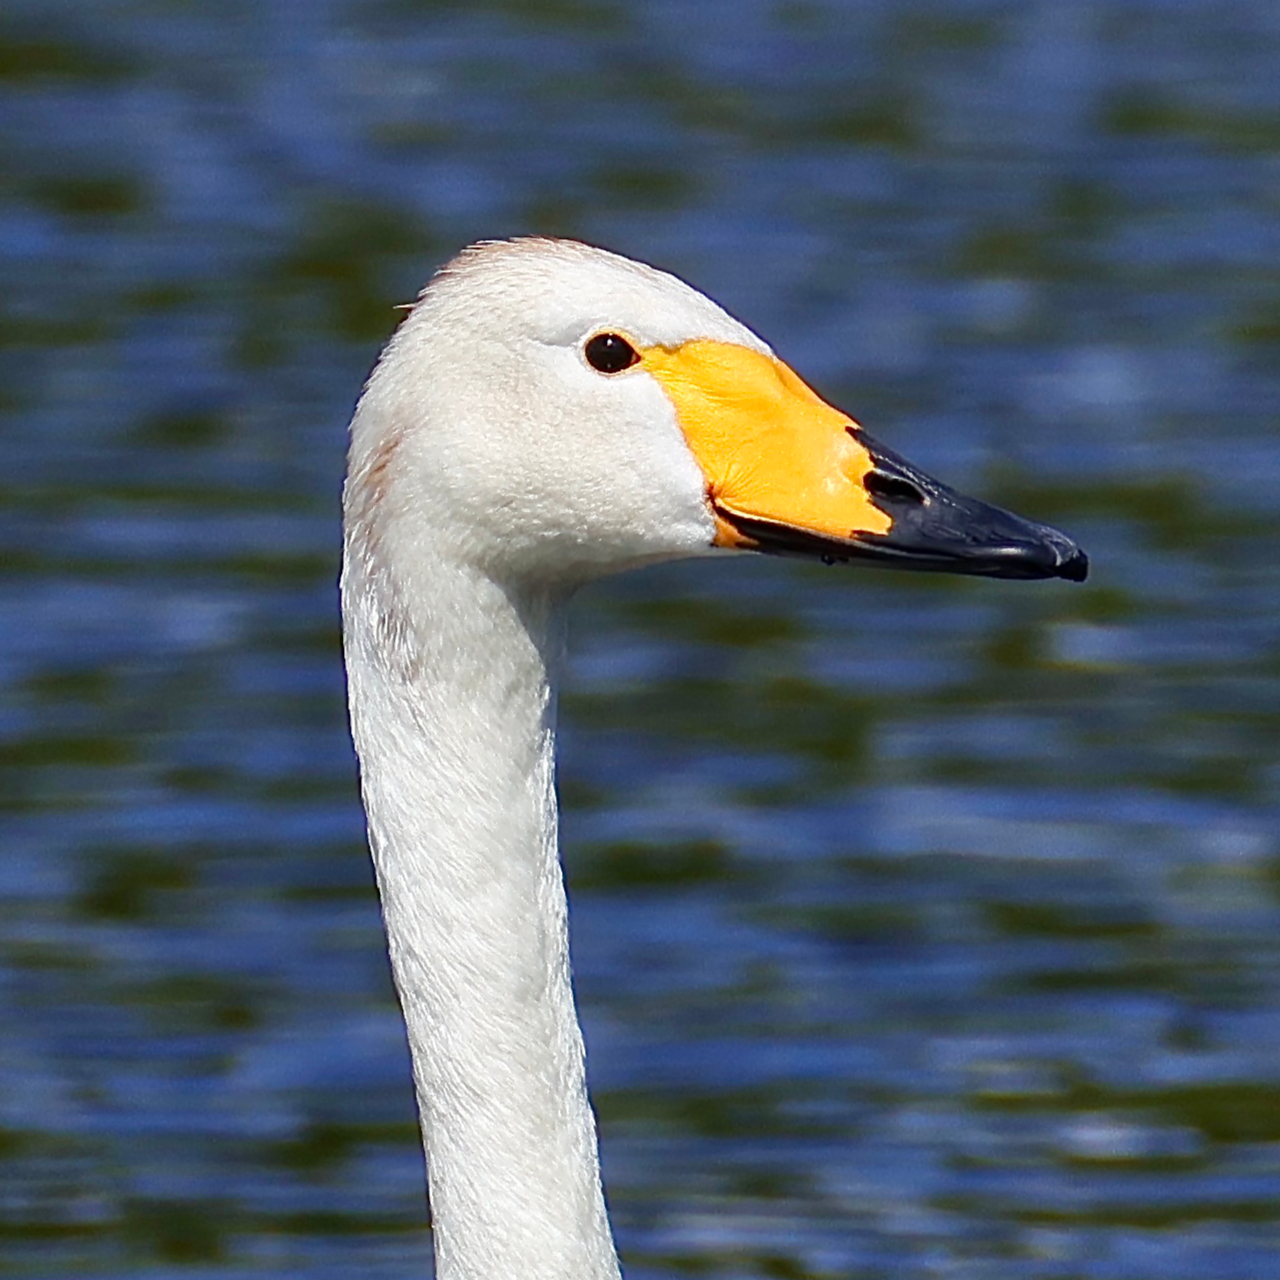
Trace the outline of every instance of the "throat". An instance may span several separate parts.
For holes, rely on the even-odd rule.
[[[582,1042],[570,981],[565,891],[558,850],[554,773],[555,679],[563,647],[563,611],[550,596],[519,596],[482,575],[463,574],[434,585],[407,641],[412,661],[386,662],[375,632],[385,609],[348,563],[342,587],[352,723],[393,974],[406,1021],[427,1160],[438,1280],[615,1280],[619,1273],[601,1191],[594,1119],[586,1093]]]

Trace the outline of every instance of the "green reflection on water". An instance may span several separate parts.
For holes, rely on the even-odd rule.
[[[580,891],[632,891],[644,889],[672,890],[720,881],[730,872],[730,852],[718,841],[704,839],[662,844],[625,841],[576,849],[570,875],[573,887]]]
[[[196,880],[196,873],[187,850],[179,854],[135,848],[98,848],[86,857],[86,873],[77,900],[78,909],[90,916],[108,919],[133,920],[157,916],[172,908],[171,894],[192,888]]]
[[[1102,110],[1099,123],[1104,130],[1122,137],[1156,137],[1183,135],[1230,151],[1271,153],[1280,147],[1280,114],[1263,111],[1246,112],[1195,105],[1181,100],[1164,90],[1143,90],[1133,89],[1115,95]]]
[[[44,30],[37,31],[7,18],[0,25],[0,80],[15,84],[38,85],[49,80],[68,81],[88,85],[118,83],[137,75],[142,68],[141,61],[128,56],[121,50],[96,41],[77,41],[52,37]]]

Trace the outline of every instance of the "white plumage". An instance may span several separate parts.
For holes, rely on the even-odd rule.
[[[473,246],[437,274],[382,355],[352,420],[341,593],[352,724],[395,981],[406,1019],[427,1159],[439,1280],[604,1280],[619,1274],[600,1183],[595,1132],[570,981],[565,896],[558,854],[554,770],[555,685],[564,647],[564,606],[572,590],[595,575],[665,558],[713,554],[716,545],[829,554],[920,557],[913,544],[892,548],[896,529],[920,526],[945,505],[917,471],[873,499],[871,479],[903,464],[801,386],[761,341],[709,300],[673,277],[596,249],[564,241],[526,240]],[[836,535],[807,521],[803,494],[794,520],[752,520],[735,493],[771,491],[785,510],[797,467],[790,452],[717,434],[721,412],[768,418],[773,394],[781,408],[823,435],[814,453],[832,473],[812,479],[819,502],[850,488],[862,503]],[[1022,532],[987,538],[987,560],[938,564],[934,539],[926,567],[1014,576],[1083,576],[1083,557],[1063,536],[997,512]],[[637,356],[625,371],[593,368],[587,343],[601,334],[618,334]],[[765,380],[768,395],[733,405],[734,369]],[[710,389],[699,384],[710,365],[727,370]]]

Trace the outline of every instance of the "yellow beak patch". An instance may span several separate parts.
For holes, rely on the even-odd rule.
[[[756,545],[724,517],[749,517],[845,541],[863,533],[887,534],[894,522],[872,502],[863,481],[874,465],[870,453],[848,432],[854,421],[825,402],[782,361],[738,345],[698,339],[675,348],[652,347],[641,352],[641,365],[660,383],[673,404],[683,433],[707,480],[707,492],[716,518],[716,545],[747,548]]]

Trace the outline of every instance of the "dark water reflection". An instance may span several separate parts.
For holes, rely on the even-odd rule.
[[[678,270],[729,304],[822,388],[931,470],[1077,532],[1097,566],[1086,587],[907,580],[762,562],[671,567],[594,589],[579,605],[562,777],[579,975],[618,1234],[633,1277],[1261,1277],[1280,1242],[1280,840],[1278,836],[1280,379],[1280,21],[1271,3],[741,4],[80,3],[16,0],[0,22],[0,388],[5,464],[1,478],[0,1276],[410,1276],[428,1267],[412,1099],[367,865],[344,720],[334,588],[343,429],[362,371],[434,261],[472,237],[532,230],[591,238]]]

